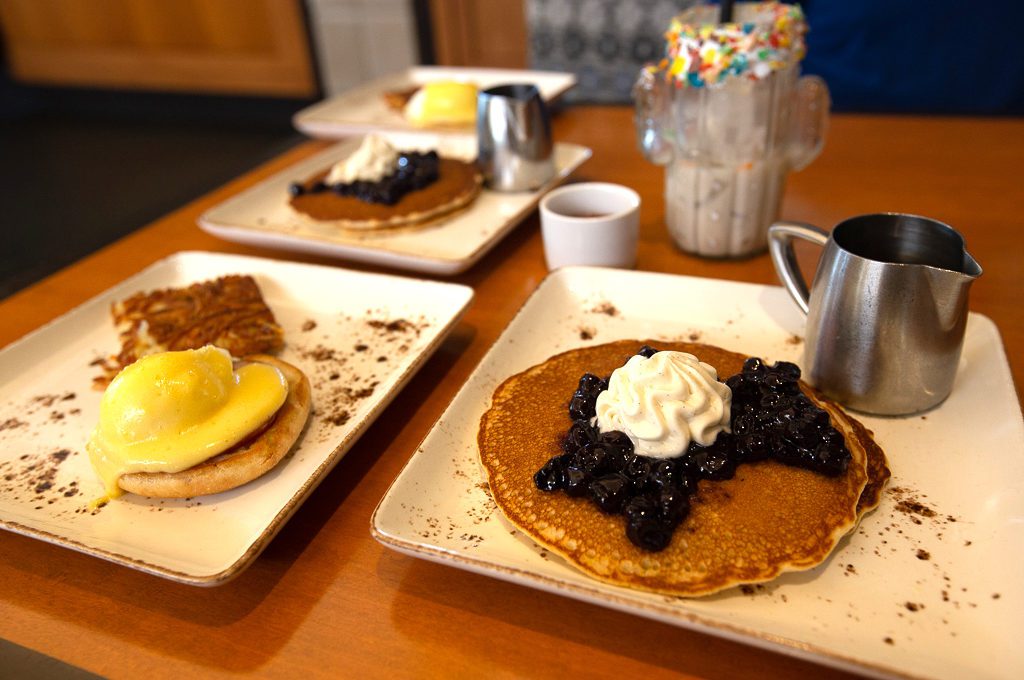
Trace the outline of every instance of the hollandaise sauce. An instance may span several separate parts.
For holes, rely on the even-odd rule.
[[[122,370],[108,387],[101,400],[99,422],[86,446],[91,461],[103,483],[105,496],[93,502],[99,505],[122,494],[118,481],[122,475],[133,472],[177,472],[187,469],[231,448],[273,416],[285,401],[288,391],[287,381],[276,367],[258,363],[245,364],[236,369],[228,352],[212,345],[200,349],[158,353],[144,357]]]
[[[405,109],[405,117],[415,125],[445,124],[460,125],[470,125],[476,120],[477,97],[478,91],[476,86],[470,83],[442,80],[426,83],[412,96]]]

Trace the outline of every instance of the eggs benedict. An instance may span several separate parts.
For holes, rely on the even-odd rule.
[[[86,446],[90,459],[104,486],[104,500],[129,492],[155,497],[189,497],[221,492],[251,481],[273,468],[284,457],[301,432],[310,412],[310,384],[299,368],[268,355],[255,355],[237,363],[226,350],[210,345],[197,349],[151,354],[126,367],[114,378],[101,400],[99,422]]]
[[[405,106],[404,113],[407,120],[418,126],[442,125],[463,126],[472,125],[476,119],[477,100],[478,88],[472,83],[447,80],[427,82],[415,92]]]

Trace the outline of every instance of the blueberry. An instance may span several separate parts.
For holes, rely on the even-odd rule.
[[[732,430],[735,435],[740,436],[747,434],[753,430],[753,417],[745,414],[735,418],[732,425]]]
[[[565,482],[565,471],[560,461],[557,457],[550,460],[539,470],[534,474],[534,481],[537,488],[543,491],[554,491],[560,488],[564,488]]]
[[[590,485],[590,491],[592,499],[602,511],[613,514],[618,513],[626,499],[628,490],[630,486],[630,479],[621,473],[613,473],[594,480]]]
[[[762,360],[756,357],[753,357],[746,360],[743,365],[743,373],[758,373],[764,370],[765,366]]]
[[[634,446],[632,440],[623,432],[614,430],[602,433],[598,436],[598,440],[606,451],[619,453],[625,456],[632,455],[634,451]]]
[[[756,432],[738,438],[737,445],[737,449],[738,459],[742,461],[754,461],[766,459],[770,454],[770,450],[763,434]]]
[[[789,420],[781,429],[783,439],[791,445],[796,446],[805,446],[810,440],[812,435],[805,428],[805,424],[798,420]]]
[[[643,456],[639,456],[635,455],[632,459],[628,459],[623,472],[631,481],[635,490],[640,491],[647,485],[648,479],[652,469],[651,460]]]
[[[671,542],[672,529],[664,525],[664,523],[655,518],[644,517],[627,523],[626,533],[629,540],[641,548],[654,552],[662,551]]]
[[[832,444],[820,444],[815,450],[813,454],[814,465],[813,469],[829,476],[837,476],[845,472],[851,458],[849,452],[844,445],[837,446]]]
[[[288,191],[290,196],[295,197],[301,196],[305,193],[305,189],[304,185],[298,182],[292,182],[289,186]]]
[[[668,487],[661,490],[656,497],[656,507],[661,518],[665,523],[673,528],[683,521],[689,512],[690,506],[688,494],[677,488]]]
[[[687,471],[687,472],[679,474],[676,479],[677,488],[683,493],[688,495],[692,495],[697,492],[700,477],[698,471]]]
[[[565,490],[568,495],[574,497],[582,497],[588,495],[589,491],[589,486],[593,479],[592,475],[585,470],[579,467],[571,465],[565,469]]]
[[[576,420],[570,428],[562,445],[562,449],[567,453],[574,452],[585,445],[596,442],[597,436],[595,430],[584,420]]]
[[[786,464],[796,466],[800,465],[800,456],[797,449],[784,440],[782,433],[774,432],[769,437],[769,446],[774,459]]]
[[[654,503],[651,499],[645,496],[634,496],[625,503],[622,511],[628,522],[633,521],[645,517],[651,517],[656,516],[658,511]]]
[[[697,467],[701,478],[712,480],[722,480],[731,478],[735,473],[736,463],[722,452],[714,448],[709,447],[694,453],[690,457]]]
[[[590,474],[598,475],[606,471],[607,467],[606,459],[607,455],[604,449],[596,445],[594,446],[587,446],[578,450],[576,457],[580,467]]]
[[[799,379],[801,374],[800,368],[795,364],[790,362],[780,361],[775,364],[773,369],[783,377],[789,380],[795,381]]]
[[[569,405],[569,416],[574,420],[588,420],[596,415],[595,404],[595,398],[590,397],[578,394],[574,394]]]
[[[833,428],[830,427],[819,433],[819,438],[822,443],[827,444],[843,443],[843,439],[841,434]]]
[[[637,354],[646,358],[650,358],[659,351],[661,351],[644,344],[638,351]]]
[[[677,472],[675,463],[671,460],[663,460],[654,464],[649,477],[649,483],[659,489],[666,487],[675,487],[677,484]]]
[[[809,419],[812,424],[820,428],[831,426],[831,420],[828,412],[821,409],[814,408],[813,410],[809,411],[810,417]]]
[[[586,373],[580,378],[577,389],[580,393],[596,395],[607,388],[606,382],[599,377],[590,373]]]

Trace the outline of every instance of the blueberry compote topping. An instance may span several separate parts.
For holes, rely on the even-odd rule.
[[[782,361],[770,367],[756,357],[745,361],[742,372],[725,381],[732,391],[731,434],[723,431],[709,447],[691,443],[683,456],[665,459],[637,455],[627,434],[616,431],[601,433],[589,423],[595,417],[597,395],[607,388],[607,380],[588,373],[583,376],[569,403],[569,415],[573,421],[561,444],[562,453],[553,457],[533,476],[537,488],[543,491],[563,490],[570,496],[588,498],[604,512],[626,516],[626,535],[635,545],[650,551],[660,551],[668,545],[676,528],[690,511],[690,495],[696,492],[699,480],[722,480],[732,478],[739,463],[771,458],[789,465],[803,467],[828,476],[841,475],[851,459],[842,435],[831,426],[828,414],[803,395],[798,384],[800,369],[794,364]],[[646,345],[637,353],[648,358],[658,351]]]
[[[331,191],[341,196],[350,196],[366,202],[394,205],[407,193],[424,188],[437,180],[439,175],[439,157],[434,150],[423,153],[408,151],[399,154],[394,172],[376,182],[362,181],[329,185],[320,180],[309,187],[297,182],[293,183],[289,186],[289,194],[294,197],[309,193],[319,193]]]

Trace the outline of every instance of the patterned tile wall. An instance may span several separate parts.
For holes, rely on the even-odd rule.
[[[565,96],[566,102],[627,103],[631,101],[630,89],[643,63],[660,59],[664,51],[664,33],[672,16],[695,4],[699,0],[525,0],[529,38],[529,59],[531,68],[575,72],[578,78],[578,85]]]

